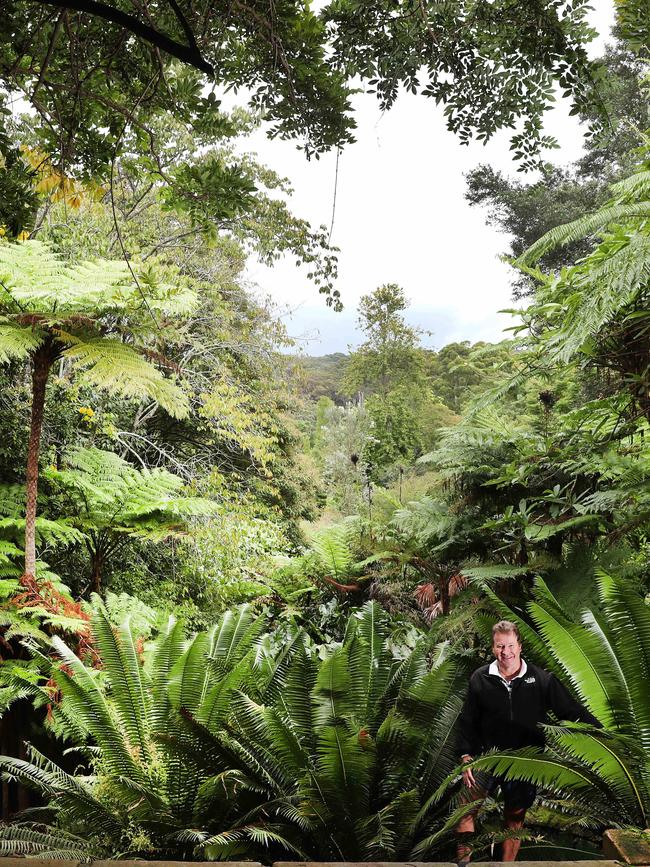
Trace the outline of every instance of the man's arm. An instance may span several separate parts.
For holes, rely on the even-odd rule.
[[[460,756],[474,756],[480,749],[479,733],[480,708],[474,678],[471,677],[469,683],[468,689],[458,721],[458,751]]]
[[[588,723],[602,729],[601,723],[580,702],[573,698],[569,692],[564,686],[552,673],[548,673],[548,681],[546,693],[547,708],[552,711],[558,719],[563,720]]]
[[[479,734],[479,728],[480,708],[474,684],[471,677],[467,693],[459,719],[458,724],[459,735],[458,740],[458,750],[461,762],[465,764],[473,759],[480,749]],[[476,783],[471,769],[463,771],[463,783],[469,788],[473,788]]]

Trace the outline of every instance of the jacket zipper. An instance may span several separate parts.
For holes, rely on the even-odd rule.
[[[502,679],[500,678],[508,694],[509,704],[509,718],[512,722],[514,718],[513,713],[512,694],[514,686],[512,683],[508,684]]]

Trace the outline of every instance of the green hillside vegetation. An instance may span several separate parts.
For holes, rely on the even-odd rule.
[[[546,753],[530,748],[473,757],[473,766],[539,786],[523,837],[522,857],[597,858],[605,828],[647,829],[650,794],[650,157],[647,9],[639,0],[617,0],[616,39],[598,61],[588,59],[587,4],[435,3],[396,15],[393,3],[334,0],[317,11],[294,1],[219,7],[205,1],[131,4],[27,3],[0,10],[0,788],[0,855],[83,861],[91,859],[416,862],[447,861],[455,856],[455,825],[469,809],[460,799],[457,724],[469,673],[490,659],[491,626],[503,616],[519,624],[528,660],[551,671],[596,716],[603,728],[552,720]],[[251,292],[248,266],[288,258],[300,266],[306,288],[337,312],[345,300],[328,228],[315,228],[287,206],[290,184],[246,149],[247,136],[262,126],[273,136],[294,139],[310,157],[347,145],[355,134],[352,94],[362,85],[389,110],[401,88],[434,98],[461,144],[508,129],[519,180],[483,164],[468,174],[466,196],[506,238],[517,324],[499,343],[460,341],[428,349],[399,282],[369,287],[358,304],[358,347],[313,359],[296,354],[275,307]],[[544,160],[555,143],[541,124],[560,87],[584,126],[586,147],[577,163],[551,166]],[[490,795],[472,842],[476,858],[491,859],[505,836],[495,819],[502,804]],[[225,112],[219,89],[229,88],[249,103]]]

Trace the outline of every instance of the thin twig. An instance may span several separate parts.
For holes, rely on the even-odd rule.
[[[337,148],[335,171],[334,188],[332,210],[331,221],[328,239],[328,246],[331,242],[334,226],[336,206],[338,183],[339,165],[339,161],[341,149]]]

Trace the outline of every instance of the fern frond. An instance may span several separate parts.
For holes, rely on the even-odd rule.
[[[650,170],[642,170],[634,173],[628,177],[616,182],[610,186],[610,190],[614,197],[621,203],[627,200],[637,199],[650,199]]]
[[[553,228],[527,249],[514,263],[515,267],[520,266],[524,267],[533,265],[549,251],[559,246],[565,246],[594,234],[612,224],[636,218],[642,219],[650,216],[650,201],[644,201],[635,203],[617,204],[602,208],[594,213],[580,218],[570,223]]]
[[[141,665],[136,646],[136,638],[133,634],[128,619],[119,630],[115,630],[103,606],[97,606],[92,621],[92,628],[111,687],[111,697],[122,727],[128,736],[131,747],[138,752],[139,761],[146,764],[150,758],[150,745],[148,734],[150,723],[149,713],[151,705],[150,685]]]
[[[67,357],[82,371],[82,381],[100,388],[132,398],[148,398],[157,402],[171,415],[177,418],[185,418],[189,411],[187,398],[182,389],[164,377],[162,373],[132,347],[116,339],[98,337],[84,340],[77,339],[62,353]]]
[[[230,671],[251,650],[263,627],[262,618],[256,615],[251,605],[245,604],[236,609],[225,612],[220,619],[211,638],[209,650],[210,659],[215,662],[220,671]]]
[[[101,855],[95,848],[82,838],[60,829],[32,823],[12,823],[0,829],[0,854],[12,856],[20,855],[44,857],[42,853],[51,851],[66,852],[70,859],[80,858],[84,860]]]
[[[151,310],[173,316],[189,312],[196,307],[198,300],[196,293],[186,285],[159,284],[151,270],[134,266],[139,275],[139,286],[134,280],[128,264],[123,260],[104,260],[67,265],[48,245],[35,239],[18,243],[3,242],[0,246],[0,277],[12,297],[22,304],[45,313],[56,311],[59,316],[91,309],[97,311],[136,312],[144,308],[143,293]]]
[[[350,529],[346,524],[341,524],[330,527],[315,534],[311,542],[311,546],[323,567],[331,577],[337,581],[350,575],[354,559],[350,544]]]
[[[29,357],[43,342],[45,336],[41,330],[20,325],[16,323],[9,321],[4,317],[0,317],[0,364],[6,364],[13,360],[23,360]]]
[[[381,710],[381,699],[390,680],[392,659],[387,647],[387,641],[390,633],[386,614],[376,602],[372,601],[364,605],[354,626],[353,636],[347,643],[351,696],[356,717],[361,725],[369,727],[371,731],[375,732],[374,719]]]
[[[582,701],[605,726],[610,726],[614,723],[616,703],[618,695],[613,686],[613,682],[609,670],[609,659],[595,638],[583,629],[567,620],[559,617],[538,603],[533,602],[528,605],[531,616],[539,629],[551,653],[566,672]]]

